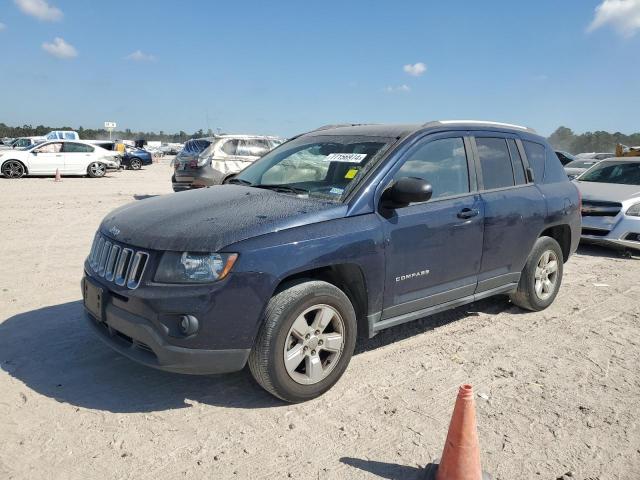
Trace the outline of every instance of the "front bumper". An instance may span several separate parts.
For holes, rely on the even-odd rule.
[[[582,229],[581,240],[591,243],[595,243],[605,245],[613,245],[625,248],[640,249],[640,217],[633,217],[625,215],[622,212],[615,217],[605,216],[583,216],[582,221]]]

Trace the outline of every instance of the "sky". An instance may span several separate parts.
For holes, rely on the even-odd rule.
[[[562,124],[580,132],[598,130],[640,132],[640,0],[489,0],[303,1],[157,1],[0,0],[0,121],[10,125],[33,124],[101,127],[104,121],[114,121],[123,129],[172,132],[217,129],[231,133],[293,135],[325,124],[374,122],[383,123],[425,122],[438,119],[484,119],[528,125],[547,135]]]

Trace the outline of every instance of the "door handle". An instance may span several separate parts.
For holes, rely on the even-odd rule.
[[[62,157],[62,155],[60,154],[58,154],[54,156],[58,157]]]
[[[478,215],[479,214],[479,210],[477,209],[465,208],[458,212],[457,217],[463,219],[469,219],[474,217]]]

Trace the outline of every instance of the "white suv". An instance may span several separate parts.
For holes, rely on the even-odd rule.
[[[0,152],[0,170],[5,177],[15,179],[30,175],[55,175],[57,170],[62,175],[87,175],[95,178],[104,176],[108,168],[116,168],[120,165],[116,152],[111,152],[95,145],[80,141],[55,140],[29,146],[25,148]]]

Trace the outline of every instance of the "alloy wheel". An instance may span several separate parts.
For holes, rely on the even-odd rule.
[[[105,175],[106,171],[106,167],[104,164],[97,162],[93,162],[89,167],[91,172],[93,176],[97,177],[101,177]]]
[[[284,365],[290,377],[297,383],[307,385],[316,384],[328,376],[337,364],[342,354],[345,342],[345,330],[344,321],[336,309],[328,305],[314,305],[307,309],[297,317],[289,331],[284,345]]]
[[[551,296],[555,292],[558,276],[558,259],[555,252],[548,250],[541,255],[535,270],[535,292],[538,298],[545,300]]]
[[[24,166],[20,162],[16,161],[9,161],[4,164],[2,168],[2,172],[6,178],[20,178],[24,175],[25,171]]]

